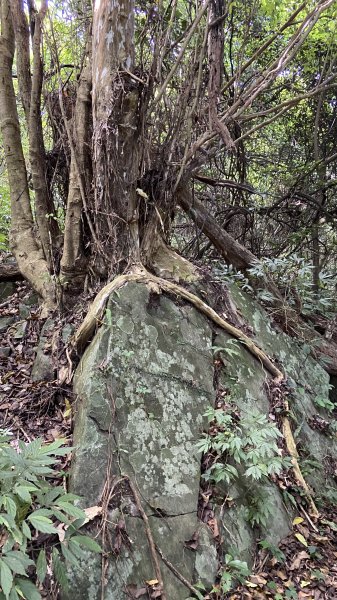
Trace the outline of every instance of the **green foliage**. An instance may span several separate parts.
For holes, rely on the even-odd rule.
[[[71,449],[63,446],[63,440],[57,440],[50,444],[44,444],[40,438],[26,444],[21,441],[11,443],[9,433],[0,432],[0,522],[1,536],[4,541],[1,549],[0,562],[0,600],[17,600],[21,598],[28,600],[40,600],[41,596],[37,587],[44,582],[49,564],[45,549],[41,548],[37,558],[33,552],[32,541],[40,532],[54,536],[57,542],[57,523],[64,523],[65,535],[63,541],[58,544],[60,551],[55,545],[52,555],[52,566],[55,578],[61,586],[66,586],[67,582],[66,578],[65,559],[76,566],[83,552],[82,547],[100,553],[100,547],[94,540],[78,533],[78,529],[86,521],[85,513],[74,504],[79,499],[76,495],[65,493],[62,486],[53,486],[51,482],[57,474],[53,466],[58,457],[69,453]]]
[[[271,258],[262,258],[261,261],[249,269],[250,274],[262,280],[271,275],[278,287],[282,290],[285,301],[291,306],[296,306],[303,314],[309,314],[318,311],[325,313],[332,309],[334,300],[334,294],[335,278],[334,274],[324,270],[320,270],[319,277],[320,286],[318,296],[313,284],[313,264],[304,258],[300,257],[295,253],[287,257]],[[268,298],[264,297],[265,291],[261,290],[259,294],[260,299],[268,302]],[[273,300],[271,294],[269,300]]]
[[[284,460],[280,457],[277,442],[282,435],[274,424],[268,421],[266,416],[256,411],[242,418],[238,421],[231,415],[220,409],[209,408],[205,414],[210,422],[215,422],[216,433],[211,435],[207,434],[196,444],[200,452],[213,452],[216,456],[215,462],[204,475],[206,480],[212,480],[216,483],[222,481],[229,483],[239,475],[236,467],[227,462],[231,459],[244,468],[244,476],[253,482],[258,481],[271,475],[279,473],[284,466]]]
[[[256,485],[251,486],[249,492],[245,498],[246,504],[244,511],[246,521],[253,527],[267,527],[268,518],[272,515],[274,507],[266,495],[266,491],[262,489]]]
[[[221,352],[226,354],[231,357],[232,356],[240,356],[240,353],[238,349],[238,345],[239,347],[241,343],[234,339],[229,339],[231,340],[228,340],[225,347],[216,346],[212,346],[212,351],[216,354]]]
[[[225,554],[225,563],[224,568],[221,575],[220,584],[220,588],[223,593],[228,593],[237,582],[243,584],[250,573],[250,571],[246,562],[239,560],[235,558],[230,554]]]
[[[270,542],[266,540],[262,540],[259,542],[259,546],[263,549],[270,553],[278,562],[282,563],[284,562],[286,558],[284,553],[276,546],[270,543]]]
[[[335,403],[331,402],[329,398],[325,396],[316,396],[315,395],[314,400],[315,405],[328,411],[328,412],[332,412],[335,407]]]

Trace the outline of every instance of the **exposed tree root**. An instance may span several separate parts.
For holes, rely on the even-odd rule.
[[[157,558],[156,551],[156,547],[153,538],[151,530],[149,524],[148,518],[142,506],[137,489],[131,479],[127,476],[125,477],[129,485],[135,501],[138,510],[143,520],[146,534],[150,550],[156,577],[161,590],[161,600],[166,600],[166,596],[164,590],[162,577],[159,562]]]
[[[276,384],[280,384],[285,379],[284,375],[274,364],[264,351],[259,348],[248,336],[219,316],[217,312],[197,296],[178,284],[153,275],[140,266],[132,273],[120,276],[108,284],[98,293],[83,322],[72,338],[71,344],[74,349],[79,351],[83,350],[94,331],[96,326],[103,318],[107,301],[112,292],[117,290],[129,282],[136,282],[148,284],[159,293],[163,290],[183,298],[189,302],[218,326],[245,345],[246,349],[254,356],[273,377]],[[288,451],[292,459],[293,469],[296,480],[305,493],[313,516],[318,516],[318,512],[307,484],[301,472],[298,461],[298,454],[290,423],[288,416],[283,416],[283,433]],[[286,411],[288,411],[288,403],[286,402]]]
[[[283,433],[285,440],[287,449],[289,453],[292,458],[293,469],[296,480],[303,489],[306,495],[310,509],[310,514],[315,517],[318,517],[319,513],[316,507],[311,494],[308,486],[301,472],[298,461],[298,454],[290,423],[288,416],[283,416]],[[288,411],[288,403],[289,402],[285,401],[285,407]]]
[[[160,548],[156,545],[155,546],[157,551],[159,555],[164,563],[171,571],[181,583],[187,587],[197,598],[198,592],[198,590],[179,572],[174,566],[163,554],[163,553]]]

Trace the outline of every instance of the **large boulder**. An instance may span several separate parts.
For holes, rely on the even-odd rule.
[[[76,452],[72,470],[71,490],[82,496],[83,506],[105,505],[108,526],[103,541],[110,540],[108,567],[102,578],[100,558],[89,553],[82,559],[81,570],[69,568],[70,586],[63,600],[93,600],[101,598],[101,583],[104,579],[106,600],[121,600],[126,597],[145,598],[144,584],[156,578],[144,522],[139,511],[139,502],[147,515],[154,542],[165,559],[161,566],[167,600],[184,600],[192,595],[182,580],[211,587],[216,577],[219,545],[236,558],[252,562],[257,539],[262,537],[275,545],[290,532],[293,514],[281,489],[270,481],[259,483],[259,495],[271,508],[266,523],[258,528],[246,521],[254,490],[239,468],[239,478],[228,485],[220,484],[214,492],[212,510],[216,520],[217,548],[210,529],[198,519],[198,499],[200,487],[201,462],[195,446],[206,426],[204,413],[223,394],[229,395],[242,415],[256,412],[270,416],[270,376],[243,344],[235,343],[227,333],[217,328],[193,307],[154,292],[142,283],[130,283],[110,296],[103,322],[79,364],[74,382],[77,397],[74,439]],[[322,407],[329,400],[329,376],[310,355],[310,348],[280,331],[260,306],[234,285],[227,290],[227,316],[252,337],[257,345],[276,361],[286,374],[293,427],[309,483],[321,496],[335,486],[331,466],[337,458],[337,441],[316,427],[317,419],[326,422],[330,419]],[[223,349],[214,369],[213,347]]]
[[[111,498],[119,498],[118,503],[111,501],[111,535],[114,539],[114,526],[123,518],[130,544],[122,545],[118,557],[112,560],[105,590],[105,600],[122,600],[128,587],[143,588],[145,582],[156,578],[143,522],[137,510],[135,499],[127,484],[127,477],[136,485],[139,500],[148,516],[154,541],[167,559],[188,581],[210,585],[214,582],[217,569],[216,549],[210,531],[197,517],[200,476],[200,456],[194,447],[206,423],[203,416],[208,407],[214,405],[212,331],[209,323],[192,307],[178,306],[171,299],[153,293],[144,285],[130,283],[110,298],[104,322],[82,359],[77,371],[75,389],[78,398],[75,435],[76,454],[72,474],[72,490],[81,495],[85,506],[99,504],[107,484],[111,487]],[[90,567],[84,563],[82,573],[72,572],[69,598],[85,600],[100,598],[101,575],[98,561],[92,570],[92,556],[88,556]],[[186,599],[191,593],[164,564],[162,570],[167,598]],[[199,540],[194,549],[185,544],[194,537]],[[124,482],[113,487],[124,476]]]

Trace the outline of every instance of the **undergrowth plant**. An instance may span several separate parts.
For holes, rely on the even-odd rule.
[[[245,584],[247,578],[251,573],[247,563],[236,558],[231,554],[225,554],[224,561],[219,578],[219,582],[212,588],[211,593],[215,593],[217,598],[219,593],[221,593],[221,597],[231,591],[237,583]],[[199,583],[194,586],[194,597],[190,597],[186,600],[192,600],[196,598],[199,600],[203,600],[210,597],[206,590],[205,586],[201,583]]]
[[[271,277],[283,293],[285,302],[289,305],[294,307],[304,314],[309,314],[320,312],[328,317],[333,315],[335,304],[335,296],[336,274],[332,271],[322,269],[319,274],[319,282],[318,291],[313,286],[313,271],[314,267],[311,261],[294,253],[286,257],[278,257],[274,258],[262,257],[255,265],[248,269],[249,277],[230,265],[217,265],[213,268],[216,277],[221,281],[235,282],[245,291],[265,303],[272,303],[275,299],[271,293],[265,289],[264,281]],[[261,282],[261,288],[257,290],[252,288],[251,277]]]
[[[225,554],[225,562],[220,581],[220,589],[222,593],[227,593],[232,589],[234,584],[238,582],[243,584],[247,578],[250,574],[250,571],[246,562],[237,559],[230,554]]]
[[[282,435],[275,425],[264,415],[255,410],[239,419],[236,415],[220,409],[209,408],[205,415],[211,425],[210,431],[197,444],[198,450],[204,453],[211,452],[214,459],[212,465],[203,475],[204,479],[216,483],[224,481],[227,485],[239,476],[239,467],[250,488],[246,518],[253,525],[265,525],[270,509],[265,497],[254,484],[263,480],[267,481],[268,476],[280,473],[282,469],[289,466],[287,459],[281,457],[278,446],[277,441]]]
[[[40,438],[26,444],[21,441],[11,443],[11,436],[5,432],[0,432],[0,596],[0,600],[41,600],[41,595],[38,588],[45,580],[47,573],[51,568],[56,581],[63,587],[67,586],[65,561],[76,566],[79,560],[84,554],[85,549],[97,552],[101,550],[98,544],[88,536],[80,534],[78,530],[86,521],[86,513],[75,505],[80,497],[65,492],[62,486],[56,486],[51,483],[59,475],[53,467],[58,457],[63,456],[72,450],[68,447],[64,447],[62,440],[57,440],[50,444],[44,444]],[[48,554],[43,547],[39,549],[39,534],[49,534],[50,544],[53,548]]]

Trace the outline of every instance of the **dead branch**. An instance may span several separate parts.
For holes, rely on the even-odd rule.
[[[168,559],[164,556],[162,551],[158,546],[156,543],[155,546],[157,552],[161,558],[164,563],[171,571],[181,582],[188,589],[197,597],[198,593],[198,592],[194,586],[180,573]]]

